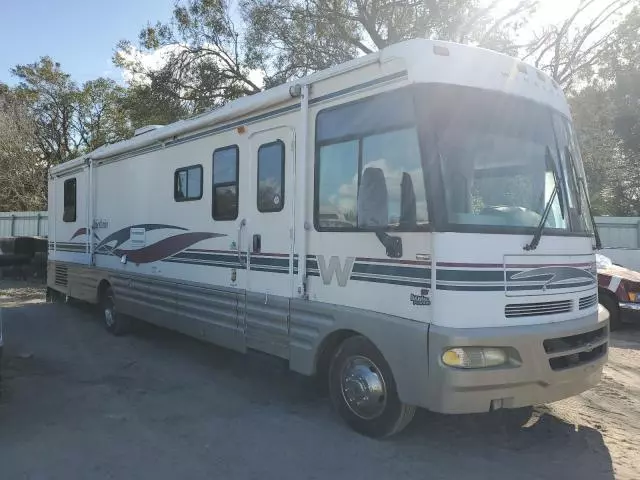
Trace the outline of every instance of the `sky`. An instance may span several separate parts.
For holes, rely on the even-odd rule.
[[[122,74],[112,63],[112,57],[118,40],[127,39],[137,44],[138,33],[148,22],[167,21],[171,16],[175,0],[0,0],[0,82],[16,83],[9,71],[14,65],[36,62],[41,56],[48,55],[61,64],[63,70],[71,74],[73,79],[79,83],[101,76],[108,76],[117,80],[122,80]]]
[[[9,69],[16,65],[36,62],[41,56],[48,55],[61,64],[63,70],[69,73],[76,82],[81,83],[103,75],[123,82],[123,73],[112,64],[112,57],[118,40],[127,39],[137,44],[138,32],[149,22],[170,20],[175,0],[0,0],[0,82],[14,84],[16,80],[11,75]],[[579,0],[541,0],[542,5],[536,17],[536,23],[547,23],[557,21],[569,12]]]

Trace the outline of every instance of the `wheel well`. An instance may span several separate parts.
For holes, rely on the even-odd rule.
[[[110,283],[106,280],[104,279],[99,282],[97,298],[98,303],[102,302],[102,301],[107,290],[107,289],[111,287]]]
[[[338,330],[333,332],[325,338],[319,348],[315,367],[316,375],[319,378],[324,379],[328,374],[329,368],[331,360],[336,351],[343,341],[352,336],[359,335],[358,332],[350,330]]]
[[[607,297],[608,298],[613,302],[616,307],[618,307],[619,300],[618,299],[613,292],[605,288],[598,288],[598,294],[599,298],[603,297]]]

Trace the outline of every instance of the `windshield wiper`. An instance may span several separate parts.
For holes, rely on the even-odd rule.
[[[548,146],[547,145],[545,153],[545,162],[548,168],[550,168],[554,179],[554,188],[549,199],[546,204],[540,221],[537,227],[531,242],[522,248],[526,251],[533,251],[538,247],[546,222],[551,211],[555,198],[558,197],[559,204],[562,218],[564,219],[564,198],[561,191],[559,177]]]
[[[568,147],[565,147],[565,155],[569,161],[575,177],[577,177],[578,197],[577,201],[579,206],[578,212],[581,216],[582,212],[582,194],[584,194],[584,198],[586,199],[587,207],[592,227],[594,232],[595,242],[595,249],[599,251],[602,247],[601,241],[593,213],[584,178],[578,175],[574,159]]]

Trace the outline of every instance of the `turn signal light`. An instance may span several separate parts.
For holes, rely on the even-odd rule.
[[[503,349],[490,347],[457,347],[446,350],[441,357],[444,364],[451,367],[468,369],[496,367],[507,363],[508,359],[508,355]]]

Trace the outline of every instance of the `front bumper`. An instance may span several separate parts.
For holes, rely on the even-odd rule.
[[[516,408],[552,402],[578,394],[598,384],[607,359],[608,343],[608,312],[600,307],[597,312],[576,320],[541,325],[470,329],[455,329],[436,326],[431,326],[429,333],[429,382],[428,397],[422,406],[434,411],[444,413],[476,413],[489,411],[498,408]],[[470,346],[501,347],[517,352],[517,357],[508,366],[483,369],[459,369],[446,366],[441,361],[442,351],[455,346],[465,347]]]
[[[628,302],[619,302],[620,311],[621,315],[621,320],[626,323],[634,323],[640,321],[640,303]]]
[[[622,310],[630,312],[636,312],[640,313],[640,303],[626,302],[620,302],[619,305],[621,310]]]

